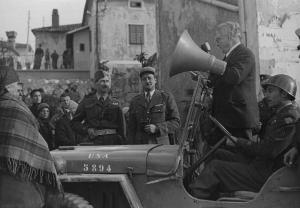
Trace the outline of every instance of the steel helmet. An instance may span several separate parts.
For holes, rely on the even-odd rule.
[[[290,95],[292,98],[292,100],[294,100],[296,95],[297,89],[296,81],[291,77],[287,75],[283,74],[278,74],[269,78],[263,85],[265,87],[269,85],[275,86],[279,88]]]

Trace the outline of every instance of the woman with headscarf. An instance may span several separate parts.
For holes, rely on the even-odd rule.
[[[38,131],[38,123],[24,102],[9,93],[5,87],[10,84],[18,81],[18,76],[14,70],[5,66],[0,66],[0,185],[0,201],[1,207],[10,207],[39,208],[44,206],[47,193],[52,192],[60,192],[61,188],[61,184],[58,180],[54,163],[45,141]]]
[[[48,104],[46,103],[40,103],[37,109],[39,126],[39,131],[47,143],[50,151],[54,149],[55,148],[54,135],[54,126],[51,124],[50,119],[50,108]]]

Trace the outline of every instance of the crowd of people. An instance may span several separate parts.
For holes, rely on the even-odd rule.
[[[54,106],[49,103],[47,103],[46,99],[43,99],[43,94],[44,94],[42,89],[33,89],[30,94],[31,102],[31,106],[29,106],[32,113],[36,118],[39,124],[39,130],[41,134],[46,141],[50,151],[58,147],[58,146],[75,145],[77,144],[77,139],[80,137],[75,134],[70,125],[70,121],[71,121],[76,111],[78,105],[75,101],[71,100],[71,97],[66,90],[60,97],[58,106]]]
[[[232,22],[226,22],[219,25],[216,29],[216,44],[225,55],[223,72],[217,75],[211,74],[209,78],[213,91],[212,114],[233,136],[225,139],[222,148],[215,152],[205,164],[203,170],[197,178],[189,184],[190,193],[198,198],[215,199],[219,197],[220,192],[232,192],[241,190],[257,192],[271,174],[285,163],[288,167],[294,163],[299,151],[300,127],[298,120],[300,116],[300,111],[295,99],[297,88],[295,80],[288,75],[280,74],[272,76],[268,76],[261,82],[264,96],[262,100],[258,102],[255,88],[255,78],[256,74],[254,54],[240,42],[241,34],[239,24]],[[99,70],[94,75],[94,91],[82,99],[78,104],[70,98],[69,92],[65,91],[60,97],[60,104],[53,109],[48,103],[43,101],[43,93],[40,88],[32,90],[30,96],[32,103],[30,110],[38,122],[38,130],[47,143],[50,150],[54,149],[62,145],[76,145],[80,143],[87,143],[99,145],[140,144],[173,144],[175,133],[180,127],[180,117],[173,94],[156,88],[156,70],[152,67],[143,67],[140,71],[140,78],[143,91],[131,100],[128,112],[123,111],[118,100],[111,95],[111,76],[107,71]],[[225,137],[221,131],[215,130],[208,145],[213,145]],[[1,82],[4,87],[8,85]]]

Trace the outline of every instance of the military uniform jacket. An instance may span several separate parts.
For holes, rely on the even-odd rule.
[[[254,54],[247,48],[244,45],[240,44],[224,59],[227,63],[225,72],[222,76],[216,75],[211,75],[210,77],[213,88],[213,94],[212,113],[215,118],[226,127],[233,128],[251,128],[256,127],[259,121],[256,93],[256,83],[255,79],[256,75]]]
[[[178,129],[180,125],[180,118],[177,106],[174,97],[170,94],[166,92],[158,90],[155,90],[150,102],[148,104],[143,93],[133,98],[130,104],[129,110],[128,133],[128,138],[132,144],[145,144],[154,143],[165,144],[169,144],[169,139],[168,134],[174,134],[176,129]],[[155,124],[158,128],[158,132],[153,134],[149,134],[144,131],[144,126],[148,124]]]
[[[261,142],[258,143],[247,140],[240,138],[238,138],[237,144],[243,152],[256,158],[252,161],[252,165],[254,165],[260,171],[271,173],[273,169],[282,165],[282,160],[281,156],[293,145],[293,139],[295,132],[296,126],[296,122],[300,116],[299,109],[296,104],[290,103],[289,104],[279,108],[264,125],[265,129],[260,136]]]
[[[120,106],[118,100],[108,97],[103,103],[97,99],[96,94],[92,94],[84,98],[80,104],[79,104],[72,121],[71,120],[71,125],[74,131],[80,134],[84,135],[88,135],[88,128],[93,128],[97,130],[106,129],[115,129],[120,137],[124,140],[125,138],[125,126],[124,117]],[[103,136],[104,137],[111,137],[111,135]]]

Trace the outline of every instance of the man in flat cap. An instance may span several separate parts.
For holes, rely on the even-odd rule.
[[[151,67],[143,67],[140,72],[140,76],[143,89],[143,93],[140,94],[133,98],[130,104],[129,110],[128,133],[128,138],[132,144],[170,144],[169,135],[174,135],[176,129],[178,129],[180,125],[180,119],[178,109],[174,98],[171,94],[164,91],[155,89],[156,87],[155,69]]]
[[[111,86],[111,77],[109,73],[105,71],[100,70],[95,73],[94,82],[96,93],[86,96],[78,106],[77,110],[71,122],[71,125],[74,131],[80,134],[89,136],[89,140],[99,145],[114,145],[121,144],[125,142],[125,125],[123,113],[118,100],[112,98],[110,94]]]
[[[39,133],[38,128],[38,124],[34,116],[28,108],[25,103],[7,91],[6,86],[18,81],[18,76],[14,70],[5,66],[0,66],[0,153],[0,207],[13,207],[36,208],[44,207],[45,203],[46,193],[50,191],[59,192],[62,186],[58,180],[54,163],[49,151],[47,144],[43,138]]]

